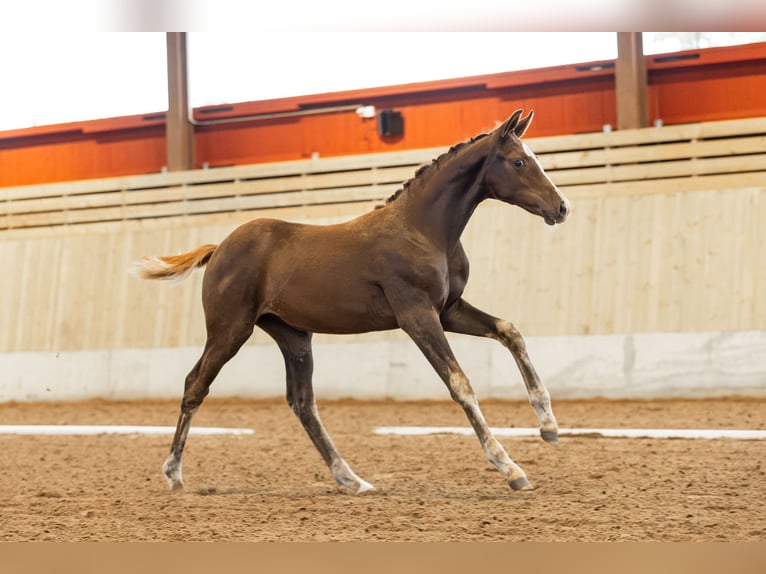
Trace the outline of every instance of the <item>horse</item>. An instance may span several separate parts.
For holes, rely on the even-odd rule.
[[[445,331],[495,339],[510,351],[521,373],[544,440],[557,446],[558,428],[548,392],[530,361],[521,332],[510,322],[493,316],[471,305],[462,297],[469,273],[469,261],[459,238],[479,203],[490,198],[523,208],[552,226],[566,221],[571,205],[545,172],[530,148],[521,139],[534,116],[518,110],[494,129],[458,144],[418,170],[385,204],[344,223],[328,225],[301,224],[261,217],[242,224],[216,245],[208,244],[182,255],[145,257],[136,263],[139,276],[146,279],[181,279],[205,265],[202,296],[207,336],[202,354],[186,378],[177,426],[163,471],[170,490],[182,489],[182,457],[192,419],[222,366],[233,357],[258,326],[273,338],[285,359],[287,401],[339,485],[359,494],[374,487],[356,475],[339,453],[319,417],[312,384],[312,333],[345,334],[402,329],[416,344],[468,418],[490,464],[500,471],[513,491],[533,489],[529,479],[493,435],[481,411],[471,384],[452,352]]]

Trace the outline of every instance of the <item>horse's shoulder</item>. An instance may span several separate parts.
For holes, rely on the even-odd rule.
[[[449,258],[450,268],[455,270],[460,269],[465,269],[467,273],[469,262],[468,257],[460,241],[456,245]]]

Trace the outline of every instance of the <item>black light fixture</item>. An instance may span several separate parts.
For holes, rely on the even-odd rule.
[[[377,125],[379,135],[383,137],[390,136],[398,136],[403,134],[403,117],[401,112],[390,109],[385,109],[378,112]]]

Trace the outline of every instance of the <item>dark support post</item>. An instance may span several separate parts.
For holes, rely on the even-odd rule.
[[[170,172],[194,169],[194,130],[189,118],[188,78],[187,55],[187,42],[186,33],[178,33],[168,32],[167,37],[168,97],[168,109],[166,123],[167,168]]]
[[[639,128],[648,126],[647,94],[647,76],[642,41],[642,34],[638,32],[617,32],[618,46],[618,55],[615,72],[616,82],[617,113],[618,129],[628,129]]]

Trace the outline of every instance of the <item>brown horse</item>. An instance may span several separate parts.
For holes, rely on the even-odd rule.
[[[452,398],[462,407],[477,435],[488,461],[504,474],[512,489],[532,489],[523,470],[513,462],[493,435],[480,410],[473,389],[452,352],[444,331],[494,338],[510,350],[522,374],[531,403],[541,423],[541,437],[556,445],[558,429],[547,390],[532,367],[522,336],[512,324],[474,308],[461,297],[468,278],[468,260],[459,239],[478,203],[490,197],[523,208],[553,225],[565,221],[571,206],[544,172],[531,150],[520,140],[532,118],[532,112],[522,119],[520,109],[495,130],[459,144],[423,168],[381,207],[345,223],[323,226],[298,224],[272,219],[255,219],[238,227],[217,246],[209,244],[179,256],[145,258],[137,263],[140,276],[150,279],[177,279],[207,264],[201,292],[208,337],[201,357],[186,378],[177,429],[163,470],[171,489],[182,488],[182,454],[192,419],[222,366],[236,354],[257,325],[275,339],[284,357],[288,402],[339,484],[360,493],[373,487],[356,475],[336,450],[318,415],[312,385],[313,362],[311,341],[313,332],[347,334],[401,328],[412,338],[448,388]]]

